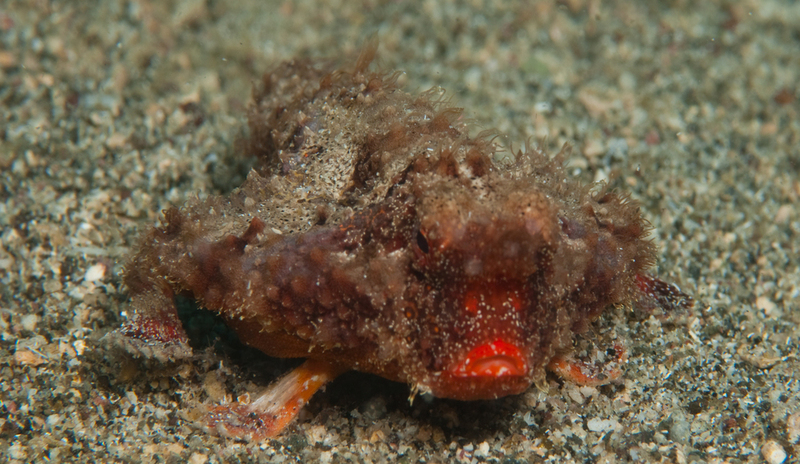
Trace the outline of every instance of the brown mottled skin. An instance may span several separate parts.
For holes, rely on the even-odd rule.
[[[458,111],[438,99],[435,91],[412,96],[397,89],[395,76],[367,70],[375,48],[367,48],[353,68],[338,71],[324,63],[297,60],[285,63],[263,77],[249,111],[250,145],[260,162],[241,187],[227,197],[214,197],[167,211],[162,226],[149,230],[126,270],[125,281],[132,295],[133,317],[120,331],[129,349],[166,360],[191,354],[171,297],[179,293],[190,295],[203,306],[220,314],[245,343],[277,357],[303,357],[319,360],[339,371],[353,369],[408,383],[416,391],[463,400],[494,398],[522,392],[534,383],[542,384],[546,367],[555,355],[569,351],[574,333],[580,332],[610,305],[631,303],[639,291],[635,280],[654,263],[655,247],[646,237],[649,227],[636,204],[623,194],[567,179],[560,155],[552,159],[535,148],[518,153],[514,162],[504,164],[494,161],[495,148],[487,136],[470,137]]]

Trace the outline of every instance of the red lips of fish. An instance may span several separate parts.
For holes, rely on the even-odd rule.
[[[520,377],[526,375],[528,367],[520,349],[514,345],[503,340],[499,339],[493,342],[481,345],[471,350],[464,359],[452,371],[456,377],[471,377],[494,378],[515,376]]]

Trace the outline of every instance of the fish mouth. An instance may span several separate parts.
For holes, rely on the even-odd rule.
[[[528,372],[527,364],[520,349],[514,345],[502,340],[497,340],[479,346],[471,350],[463,360],[452,371],[453,375],[460,377],[496,378],[505,377],[522,377]]]

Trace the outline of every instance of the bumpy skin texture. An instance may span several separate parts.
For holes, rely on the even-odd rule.
[[[265,75],[255,91],[249,114],[251,148],[260,160],[243,185],[226,198],[214,197],[166,212],[163,225],[148,231],[126,271],[125,281],[132,295],[133,318],[119,331],[130,350],[165,359],[191,354],[172,299],[178,292],[192,296],[204,307],[219,313],[246,343],[277,357],[307,357],[333,367],[336,373],[350,368],[409,383],[415,391],[464,400],[493,398],[521,392],[544,379],[546,366],[558,354],[568,352],[573,337],[612,304],[627,304],[638,297],[637,277],[653,264],[655,251],[637,204],[624,195],[596,186],[584,186],[566,177],[560,155],[552,159],[535,148],[517,154],[514,163],[495,163],[495,148],[487,136],[469,137],[458,110],[437,99],[435,91],[413,96],[398,90],[395,76],[367,70],[375,49],[365,50],[353,69],[335,71],[329,64],[295,60]]]

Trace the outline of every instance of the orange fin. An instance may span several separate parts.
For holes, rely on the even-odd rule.
[[[617,366],[627,360],[627,354],[624,348],[620,345],[615,345],[616,359],[612,361],[601,365],[589,363],[575,359],[567,355],[557,355],[547,364],[547,369],[564,379],[579,385],[588,386],[600,386],[613,382],[622,376],[622,370]]]
[[[346,370],[342,367],[323,361],[310,359],[279,379],[268,387],[254,400],[248,404],[236,404],[214,407],[207,422],[209,427],[226,436],[255,440],[276,436],[291,422],[308,401],[320,388]]]

